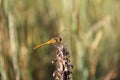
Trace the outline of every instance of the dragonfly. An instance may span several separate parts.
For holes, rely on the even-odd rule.
[[[33,48],[34,49],[36,49],[48,44],[52,44],[61,42],[62,40],[62,38],[60,37],[54,37],[52,38],[48,41],[41,44]]]
[[[36,49],[42,47],[42,46],[51,44],[60,43],[62,40],[62,38],[57,36],[55,37],[54,37],[47,41],[34,47],[33,49]],[[63,29],[62,31],[57,34],[58,35],[60,35],[62,32],[66,30],[67,29]]]

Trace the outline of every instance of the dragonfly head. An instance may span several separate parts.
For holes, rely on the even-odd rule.
[[[62,40],[61,36],[59,39],[60,43]]]
[[[54,42],[61,42],[62,40],[62,38],[60,37],[59,37],[52,38],[56,41]]]

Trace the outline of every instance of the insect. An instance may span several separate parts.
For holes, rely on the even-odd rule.
[[[33,48],[36,49],[45,45],[50,44],[58,43],[62,41],[62,38],[60,37],[54,37],[52,38],[48,41],[35,47]]]
[[[51,44],[58,43],[62,41],[62,38],[57,36],[58,37],[54,37],[50,39],[50,40],[39,45],[33,48],[34,49],[40,48],[41,47],[45,45]],[[64,30],[65,32],[65,28],[63,31],[57,34],[58,35],[62,33]]]

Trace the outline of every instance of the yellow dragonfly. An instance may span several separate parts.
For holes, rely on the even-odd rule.
[[[43,43],[39,45],[34,47],[33,49],[36,49],[41,47],[45,45],[51,44],[58,43],[62,41],[62,38],[57,36],[58,37],[54,37],[50,39],[50,40]],[[62,33],[64,30],[65,32],[65,28],[63,31],[57,34],[58,35]]]
[[[52,44],[57,43],[62,41],[62,38],[60,37],[54,37],[52,38],[48,41],[35,47],[33,48],[36,49],[43,46],[48,44]]]

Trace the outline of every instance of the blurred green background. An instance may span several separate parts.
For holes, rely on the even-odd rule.
[[[0,80],[54,80],[52,74],[55,69],[55,65],[51,64],[51,62],[55,57],[55,50],[53,46],[49,45],[44,46],[36,50],[33,50],[33,47],[48,40],[53,37],[59,35],[63,38],[63,43],[65,43],[70,54],[71,63],[73,64],[72,75],[72,80],[120,80],[120,23],[120,0],[0,0]]]

